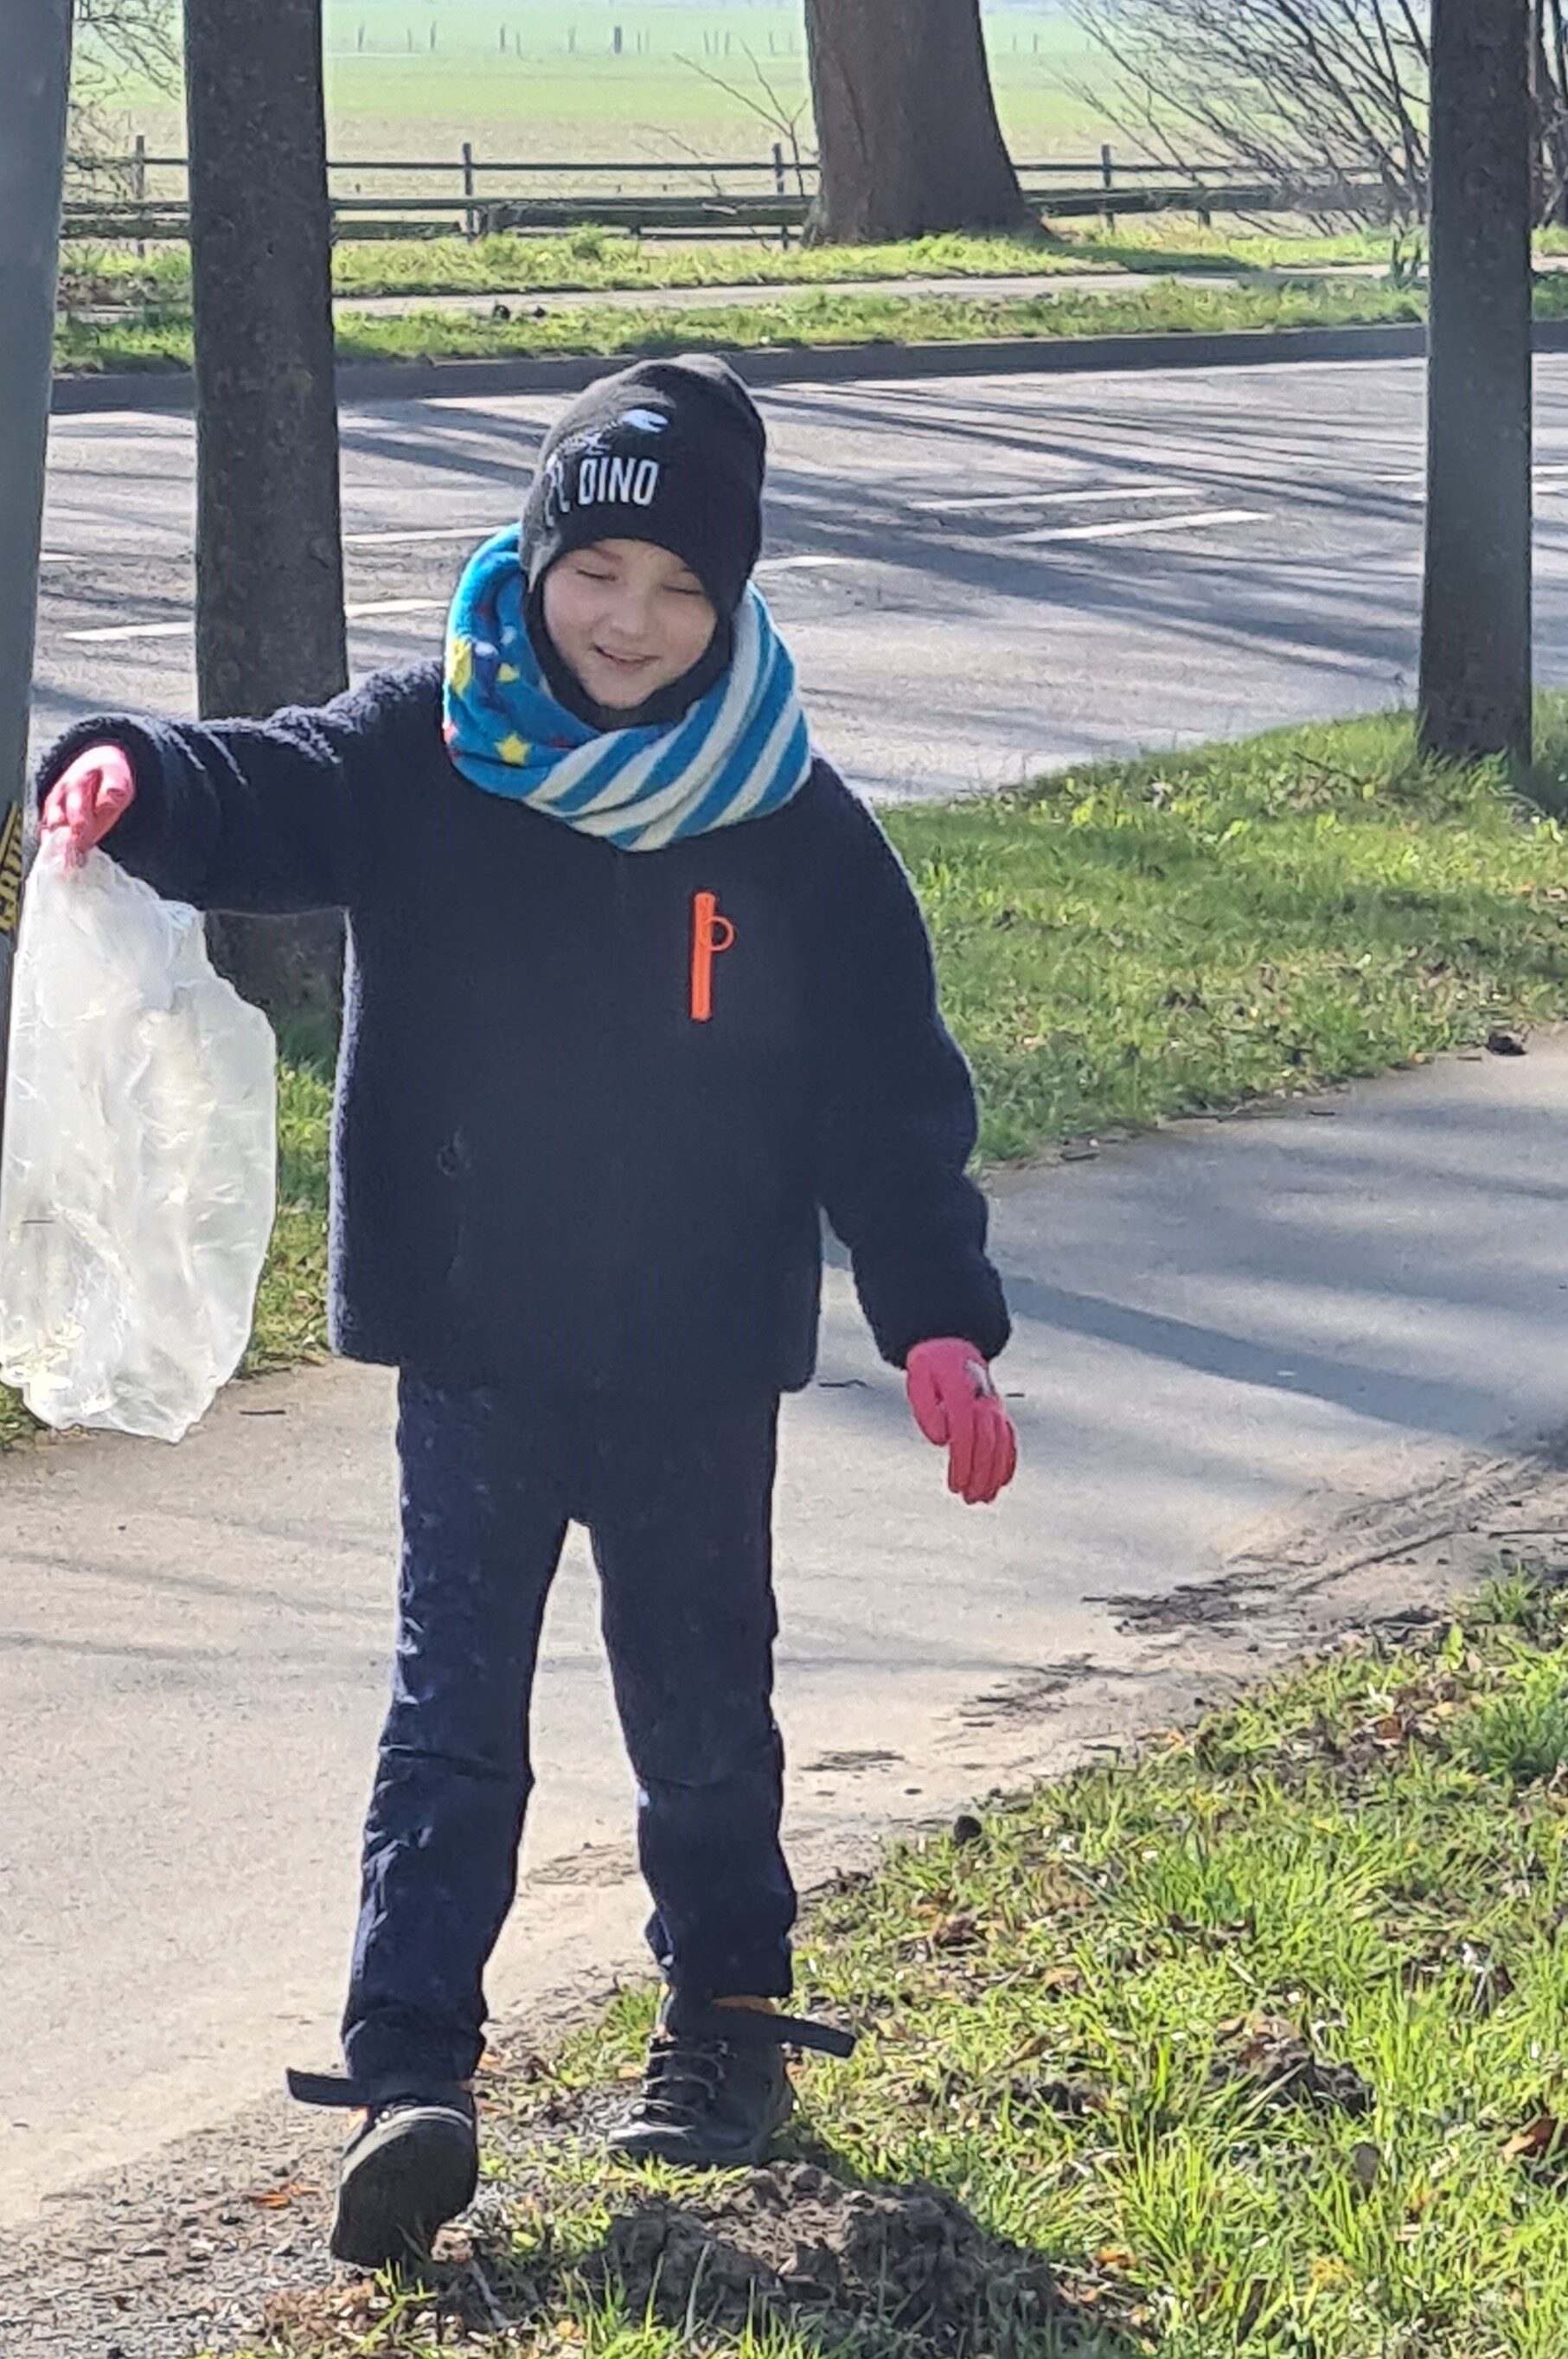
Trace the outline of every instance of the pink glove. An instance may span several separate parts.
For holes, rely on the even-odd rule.
[[[40,832],[45,842],[63,839],[67,865],[79,868],[124,815],[135,799],[135,786],[131,759],[121,745],[107,744],[92,746],[76,757],[49,789],[40,815]]]
[[[909,1354],[906,1370],[908,1398],[922,1433],[935,1445],[949,1448],[948,1488],[970,1504],[990,1503],[1011,1480],[1017,1466],[1016,1433],[994,1386],[988,1364],[976,1348],[963,1340],[946,1338],[920,1343]]]

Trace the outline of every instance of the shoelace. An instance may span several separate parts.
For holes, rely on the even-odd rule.
[[[796,2047],[845,2058],[853,2053],[856,2037],[835,2027],[759,2009],[698,2004],[676,1994],[666,2002],[660,2027],[650,2044],[638,2106],[641,2114],[663,2125],[686,2125],[718,2097],[723,2082],[727,2052],[739,2049]]]
[[[649,2049],[637,2108],[644,2116],[668,2125],[687,2125],[718,2097],[723,2081],[725,2058],[720,2044],[656,2036]]]

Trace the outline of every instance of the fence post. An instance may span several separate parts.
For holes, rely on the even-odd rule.
[[[147,193],[146,168],[146,135],[138,132],[135,136],[132,168],[132,190],[134,202],[139,207],[146,207]],[[139,259],[146,255],[146,241],[138,238],[135,249]]]
[[[772,146],[776,193],[781,201],[788,195],[784,150],[782,142],[775,141]],[[787,253],[791,246],[790,228],[787,220],[781,220],[781,249]]]
[[[477,215],[472,201],[475,195],[476,181],[473,167],[473,150],[471,142],[464,141],[461,145],[461,158],[463,190],[465,200],[464,235],[471,240],[477,235]]]
[[[1114,162],[1112,147],[1108,143],[1101,146],[1101,171],[1103,186],[1108,191],[1114,189]],[[1117,216],[1113,206],[1108,205],[1103,215],[1104,225],[1114,232]]]
[[[38,567],[43,505],[63,177],[72,11],[70,0],[31,0],[31,5],[0,10],[0,544],[7,558],[0,574],[0,1123],[3,1112],[13,961],[22,888],[22,820],[37,614]]]
[[[623,27],[617,24],[613,28],[612,43],[613,54],[617,57],[622,56],[623,50]]]

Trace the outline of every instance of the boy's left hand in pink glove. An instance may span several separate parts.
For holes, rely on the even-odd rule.
[[[997,1392],[987,1362],[974,1346],[959,1339],[941,1338],[921,1343],[909,1354],[906,1368],[908,1397],[921,1431],[935,1446],[949,1448],[948,1488],[970,1504],[991,1503],[1012,1478],[1017,1465],[1017,1441],[1013,1426]]]

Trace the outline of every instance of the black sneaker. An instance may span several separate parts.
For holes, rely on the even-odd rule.
[[[725,2168],[759,2163],[793,2112],[795,2102],[783,2052],[786,2047],[807,2048],[843,2057],[853,2053],[854,2037],[828,2027],[752,2008],[696,2005],[672,1993],[665,1997],[649,2046],[642,2089],[610,2137],[611,2151],[629,2160],[658,2159],[695,2168]]]
[[[344,2149],[330,2249],[336,2259],[367,2270],[427,2258],[436,2232],[469,2206],[478,2185],[477,2110],[471,2092],[457,2083],[360,2082],[351,2078],[288,2072],[289,2093],[305,2104],[362,2109],[366,2118]]]

